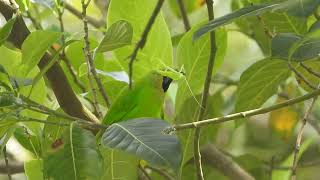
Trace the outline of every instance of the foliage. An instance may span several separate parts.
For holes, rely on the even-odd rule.
[[[214,19],[208,20],[207,10],[210,0],[94,0],[69,1],[57,0],[12,0],[13,4],[0,0],[0,12],[6,21],[1,21],[0,40],[0,152],[8,151],[9,169],[16,170],[11,163],[21,165],[14,159],[21,159],[10,146],[19,144],[18,151],[28,153],[17,173],[23,173],[27,179],[93,179],[195,179],[200,170],[194,166],[200,161],[197,156],[195,128],[201,128],[200,141],[204,178],[209,179],[289,179],[296,170],[298,179],[317,179],[319,174],[310,167],[320,168],[314,161],[319,162],[319,144],[314,134],[319,133],[319,102],[315,99],[319,95],[320,71],[320,0],[240,0],[218,1],[214,3]],[[203,107],[205,112],[201,121],[197,119]],[[0,173],[6,173],[6,167],[0,167]],[[213,66],[209,66],[210,56],[214,59]],[[190,29],[182,24],[188,21],[191,25]],[[313,98],[315,104],[304,103]],[[312,128],[303,128],[306,123]],[[208,89],[208,95],[202,95]],[[161,9],[157,15],[156,9]]]

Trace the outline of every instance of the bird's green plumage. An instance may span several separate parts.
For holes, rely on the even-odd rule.
[[[103,120],[102,123],[109,125],[113,123],[130,119],[142,117],[151,117],[160,118],[161,111],[164,99],[165,92],[162,87],[163,77],[159,74],[155,72],[151,72],[144,77],[140,80],[138,82],[134,83],[132,89],[127,88],[122,91],[115,101],[111,106]]]

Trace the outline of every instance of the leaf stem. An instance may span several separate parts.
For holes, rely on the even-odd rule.
[[[100,79],[97,74],[91,52],[90,51],[90,47],[89,36],[88,27],[87,12],[87,8],[91,0],[88,0],[86,4],[84,0],[81,1],[82,5],[82,18],[84,27],[85,37],[84,35],[85,46],[83,49],[86,58],[88,69],[88,77],[91,88],[94,98],[94,102],[96,110],[100,117],[102,117],[102,114],[100,110],[99,109],[97,98],[96,89],[95,89],[93,81],[90,75],[91,74],[92,74],[95,80],[98,87],[98,89],[104,100],[107,107],[110,107],[110,102],[106,92]]]

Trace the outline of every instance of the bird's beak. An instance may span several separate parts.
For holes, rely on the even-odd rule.
[[[167,91],[170,85],[173,80],[174,79],[169,78],[171,77],[164,76],[163,78],[162,87],[165,93]]]

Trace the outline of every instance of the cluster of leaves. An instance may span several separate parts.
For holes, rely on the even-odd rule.
[[[19,51],[6,41],[10,35],[17,18],[12,18],[0,29],[0,108],[1,151],[12,136],[37,159],[25,162],[25,174],[30,179],[137,179],[137,167],[156,167],[173,177],[184,179],[195,179],[195,170],[192,163],[193,153],[193,130],[184,130],[171,134],[166,134],[162,131],[174,124],[189,123],[195,121],[199,112],[201,99],[210,53],[210,32],[215,31],[217,49],[215,59],[213,78],[217,81],[229,47],[235,42],[228,41],[228,36],[233,28],[255,41],[263,53],[264,57],[247,68],[241,75],[238,83],[228,83],[229,78],[222,79],[225,85],[212,88],[204,118],[218,117],[231,111],[240,112],[259,108],[265,104],[272,104],[285,101],[307,91],[312,91],[320,82],[316,73],[320,68],[318,58],[320,49],[319,10],[320,0],[289,0],[285,1],[267,0],[232,0],[232,13],[220,17],[208,22],[205,18],[196,17],[196,22],[188,32],[175,36],[170,33],[172,28],[166,20],[164,14],[160,13],[153,24],[144,47],[139,51],[134,66],[133,83],[151,71],[163,69],[182,69],[185,75],[170,88],[163,110],[163,119],[147,118],[136,119],[115,123],[103,130],[101,139],[97,138],[78,121],[72,122],[58,105],[59,101],[54,100],[52,90],[44,75],[57,63],[61,66],[73,90],[85,107],[94,112],[95,110],[91,102],[95,95],[88,79],[88,67],[83,49],[85,43],[81,26],[70,24],[72,30],[60,33],[60,27],[48,20],[58,15],[64,7],[62,1],[55,0],[16,0],[20,11],[33,21],[39,21],[29,27],[37,29],[36,24],[43,22],[49,23],[46,28],[32,31],[24,41]],[[107,10],[107,28],[95,29],[89,33],[92,54],[96,71],[111,102],[115,101],[119,92],[128,86],[128,58],[132,53],[142,34],[158,0],[111,0]],[[246,145],[255,144],[256,151],[248,150],[233,159],[257,179],[262,179],[269,173],[265,162],[275,155],[280,157],[275,163],[282,166],[291,166],[293,157],[292,152],[283,141],[271,142],[270,138],[259,135]],[[270,115],[270,126],[278,134],[289,141],[294,139],[292,135],[298,118],[298,112],[303,110],[303,103],[274,111]],[[235,130],[227,126],[217,125],[202,128],[201,144],[214,143],[223,127]],[[188,15],[193,16],[199,11],[204,11],[203,1],[195,0],[184,0]],[[179,8],[175,1],[168,1],[169,11],[173,17],[181,21]],[[217,171],[212,171],[209,164],[204,166],[206,179],[223,176]],[[39,70],[36,66],[47,51],[52,55],[47,65]],[[272,179],[285,179],[289,177],[290,171],[272,173]],[[108,110],[102,96],[97,92],[99,106],[104,112]],[[245,123],[250,130],[249,136],[259,132],[252,124]],[[310,139],[303,144],[300,152],[303,152],[314,142]],[[154,170],[149,174],[153,180],[162,178]],[[236,128],[244,125],[245,119],[235,122]],[[95,14],[95,9],[90,4],[88,14]],[[228,90],[230,84],[237,85],[236,91]],[[74,20],[65,18],[65,25]],[[224,98],[224,93],[231,94],[229,98]],[[69,62],[61,60],[62,54]],[[292,67],[297,73],[292,77]],[[73,4],[80,7],[80,1]],[[261,155],[261,148],[267,154]]]

